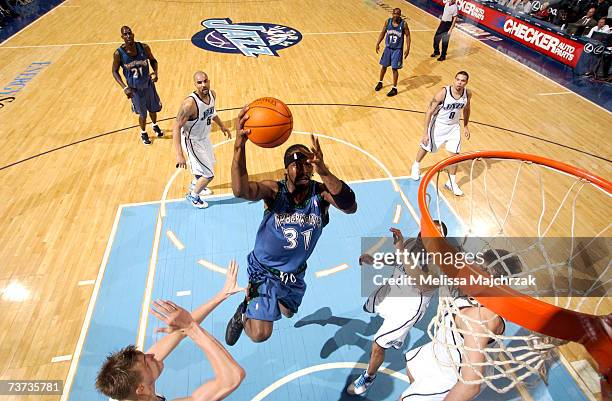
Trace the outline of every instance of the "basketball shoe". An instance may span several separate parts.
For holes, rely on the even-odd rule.
[[[186,195],[186,200],[191,203],[194,207],[201,209],[207,208],[208,207],[208,203],[202,200],[199,195],[194,196],[190,193]]]
[[[363,396],[367,392],[369,388],[373,383],[377,375],[371,376],[367,376],[367,371],[364,371],[355,381],[348,386],[346,391],[350,395],[359,395]]]
[[[232,346],[237,342],[241,335],[244,327],[243,322],[243,315],[246,311],[246,299],[240,303],[235,313],[229,321],[226,328],[225,341],[227,345]]]
[[[463,196],[464,194],[457,184],[453,185],[450,180],[446,182],[444,186],[447,190],[452,191],[455,196]]]
[[[157,137],[162,137],[164,136],[164,132],[158,127],[160,126],[154,125],[152,127],[153,131],[157,134]]]
[[[141,135],[141,139],[144,145],[151,145],[152,142],[151,141],[147,133],[146,132],[142,132]]]

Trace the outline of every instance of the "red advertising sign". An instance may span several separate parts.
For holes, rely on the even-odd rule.
[[[465,17],[474,21],[479,24],[504,36],[514,40],[575,69],[581,55],[584,47],[582,43],[569,39],[550,31],[536,26],[530,23],[471,0],[458,0],[457,4],[460,14]],[[436,3],[443,6],[442,0],[432,0]]]

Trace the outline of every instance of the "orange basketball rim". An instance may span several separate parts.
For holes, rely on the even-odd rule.
[[[544,335],[579,343],[584,346],[597,363],[601,375],[602,393],[605,400],[612,387],[612,315],[592,315],[555,306],[523,294],[507,286],[494,287],[474,285],[461,286],[463,292],[477,299],[480,303],[501,316],[525,328]],[[428,206],[427,186],[434,176],[446,167],[463,161],[477,159],[503,159],[520,160],[545,166],[585,180],[612,195],[612,183],[589,172],[561,162],[530,154],[502,151],[478,151],[452,156],[439,162],[429,169],[422,179],[418,193],[418,201],[421,214],[421,229],[424,245],[429,252],[455,252],[459,251],[446,241],[434,224]],[[475,265],[469,265],[461,270],[449,263],[440,267],[450,277],[465,278],[469,284],[469,275],[490,275]]]

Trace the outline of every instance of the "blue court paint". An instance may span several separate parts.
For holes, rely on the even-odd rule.
[[[404,204],[389,180],[351,184],[359,203],[358,213],[346,216],[332,208],[330,221],[310,259],[306,277],[308,288],[300,309],[293,318],[277,321],[271,338],[265,343],[253,344],[245,334],[229,351],[246,370],[247,376],[240,388],[227,399],[238,401],[249,400],[281,378],[308,367],[340,362],[368,362],[372,337],[382,322],[379,317],[365,313],[362,308],[360,272],[357,260],[361,250],[361,236],[387,236],[398,204]],[[223,267],[234,257],[240,263],[239,284],[246,284],[246,256],[252,247],[263,210],[263,202],[250,202],[230,197],[208,198],[210,208],[199,211],[183,201],[168,203],[159,249],[152,299],[170,299],[190,310],[207,300],[222,287],[225,277],[198,264],[196,260],[203,259]],[[99,362],[109,351],[135,341],[143,290],[153,237],[156,206],[127,207],[123,212],[85,348],[77,376],[78,391],[71,394],[71,400],[102,400],[92,389]],[[211,377],[212,369],[201,351],[187,339],[165,360],[165,370],[157,384],[157,390],[169,399],[186,396]],[[264,400],[353,400],[343,390],[361,370],[342,368],[316,372],[285,383]],[[395,371],[405,372],[403,351],[428,342],[426,328],[438,304],[433,300],[427,314],[409,333],[404,350],[388,350],[384,366]],[[236,296],[221,304],[205,321],[202,326],[223,343],[225,326],[242,297]],[[397,400],[407,384],[384,374],[380,374],[367,399],[386,401]],[[398,227],[407,235],[416,235],[419,227],[404,207]],[[418,183],[404,178],[397,182],[415,206]],[[520,400],[516,390],[500,396],[487,389],[478,400]],[[314,272],[348,263],[350,268],[330,276],[316,278]],[[452,234],[459,223],[442,203],[440,211]],[[147,329],[146,347],[158,339],[153,333],[159,322],[151,315]],[[127,266],[142,265],[131,279],[132,295],[123,279]],[[180,252],[166,237],[166,230],[172,230],[186,248]],[[177,297],[176,292],[191,289],[191,296]],[[110,315],[104,316],[103,311],[112,311],[112,330],[108,330]],[[119,304],[114,293],[125,293]],[[141,247],[134,244],[135,239],[140,239]],[[130,252],[138,249],[139,255]]]
[[[612,112],[612,85],[602,82],[598,82],[586,77],[575,75],[572,69],[525,46],[508,38],[504,38],[500,41],[481,40],[481,42],[518,61],[533,70],[553,80],[571,91],[575,92],[608,110]],[[442,7],[431,1],[423,0],[404,0],[407,2],[431,14],[437,18],[441,15]],[[477,26],[495,36],[502,38],[497,33],[487,29],[483,26]],[[452,37],[449,46],[449,52],[452,57],[453,45]],[[429,40],[433,43],[433,31]],[[473,22],[464,19],[468,24]]]
[[[84,344],[75,378],[70,395],[70,400],[109,400],[95,391],[94,381],[101,364],[108,353],[136,342],[136,337],[153,241],[156,218],[159,205],[138,206],[123,208],[112,246],[88,333]]]

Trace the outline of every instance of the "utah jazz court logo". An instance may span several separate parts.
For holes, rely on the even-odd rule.
[[[241,54],[252,57],[256,57],[260,55],[278,56],[278,51],[294,45],[301,41],[303,35],[298,31],[287,26],[264,23],[247,23],[233,24],[229,18],[223,19],[209,19],[202,21],[202,25],[205,29],[195,34],[192,38],[192,43],[196,46],[206,50],[217,52]]]

